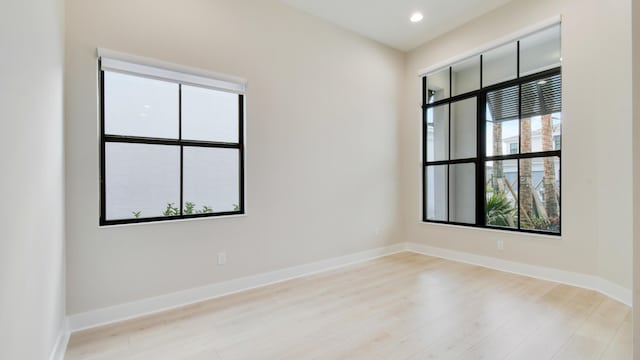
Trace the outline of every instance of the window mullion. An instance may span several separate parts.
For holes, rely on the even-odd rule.
[[[517,66],[516,75],[516,79],[520,80],[520,41],[518,40],[516,44],[517,58]]]
[[[448,159],[446,177],[446,203],[447,221],[450,222],[450,199],[451,195],[450,190],[451,160],[451,106],[451,102],[449,102],[448,107],[448,129],[447,133],[448,137]]]
[[[484,145],[485,141],[483,134],[485,133],[484,122],[483,123],[484,113],[483,108],[485,96],[485,91],[483,88],[483,56],[481,53],[480,58],[480,86],[481,90],[477,98],[476,131],[476,143],[477,147],[476,154],[475,195],[476,217],[476,225],[484,226],[485,222],[484,207],[484,178],[482,169],[484,168],[483,164],[485,147]]]
[[[100,70],[100,82],[99,86],[100,94],[100,166],[100,212],[99,221],[101,225],[105,224],[107,219],[106,212],[106,181],[105,177],[106,173],[106,159],[105,128],[105,86],[104,82],[105,78],[104,71]]]
[[[180,144],[180,207],[179,205],[180,212],[180,216],[184,216],[184,198],[183,200],[184,194],[184,146],[182,143],[182,84],[179,84],[178,91],[179,89],[178,98],[178,117],[179,127],[178,132]]]
[[[244,168],[244,106],[244,95],[238,95],[239,103],[238,121],[239,121],[238,127],[239,135],[238,133],[239,147],[239,169],[240,173],[239,180],[239,204],[241,213],[245,213],[245,202],[244,175],[245,177]]]
[[[518,151],[518,155],[522,155],[522,135],[521,137],[522,129],[522,85],[519,81],[518,86]],[[517,216],[517,229],[521,231],[521,210],[520,201],[521,197],[520,170],[520,158],[516,159],[517,165],[517,198],[516,202]],[[520,42],[518,39],[517,44],[517,79],[520,80],[520,65],[521,59]]]
[[[422,105],[421,109],[422,113],[421,119],[422,118],[421,128],[422,134],[422,163],[421,167],[422,189],[422,220],[427,222],[427,201],[426,172],[426,168],[425,164],[427,160],[427,156],[426,152],[427,146],[427,116],[426,118],[427,111],[426,107],[427,101],[427,80],[426,76],[422,76]]]
[[[486,115],[486,93],[482,92],[479,96],[477,102],[477,148],[476,171],[476,224],[480,226],[486,226],[485,203],[485,195],[486,187],[484,186],[486,181],[485,176],[486,142],[486,129],[485,125]]]

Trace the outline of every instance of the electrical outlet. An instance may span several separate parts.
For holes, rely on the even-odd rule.
[[[226,264],[227,260],[227,256],[226,252],[219,252],[218,255],[218,265],[222,265]]]
[[[504,250],[504,241],[502,240],[497,240],[497,250],[502,251]]]

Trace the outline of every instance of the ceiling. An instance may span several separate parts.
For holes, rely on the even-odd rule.
[[[303,11],[397,49],[407,51],[420,45],[510,1],[509,0],[363,0],[280,0]],[[412,23],[408,20],[412,13],[420,10],[424,15],[424,19],[419,23]]]

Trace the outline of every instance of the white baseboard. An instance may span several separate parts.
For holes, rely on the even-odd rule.
[[[49,358],[49,360],[64,360],[64,358],[70,337],[70,332],[69,332],[67,319],[65,319],[62,325],[57,338],[56,342]]]
[[[592,289],[597,291],[609,297],[619,301],[632,308],[633,298],[632,300],[633,294],[632,290],[610,281],[600,277],[596,277],[595,285]]]
[[[415,243],[401,243],[361,252],[353,254],[246,277],[177,292],[68,316],[68,326],[55,348],[64,354],[70,333],[86,329],[118,322],[168,310],[227,295],[289,280],[405,251],[423,254],[481,266],[498,270],[566,284],[597,291],[630,306],[632,302],[632,291],[600,277],[555,269],[462,252]],[[63,359],[52,354],[51,360]]]
[[[401,243],[316,262],[292,267],[261,274],[250,276],[173,293],[113,306],[92,311],[68,316],[69,331],[73,332],[160,312],[235,293],[317,273],[405,251],[406,243]]]
[[[411,242],[406,244],[408,251],[446,259],[480,266],[511,273],[542,279],[597,291],[626,305],[631,306],[632,302],[632,291],[619,285],[597,276],[583,274],[556,269],[495,258],[441,248]]]

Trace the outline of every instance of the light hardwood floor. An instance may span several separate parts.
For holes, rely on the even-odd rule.
[[[364,263],[216,299],[159,314],[73,334],[66,355],[66,360],[145,359],[204,359],[219,360],[242,359],[435,359],[581,359],[631,359],[631,308],[596,292],[413,253],[401,253]]]

